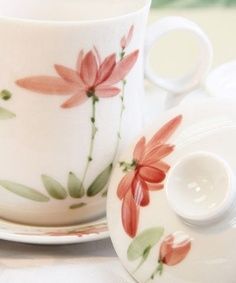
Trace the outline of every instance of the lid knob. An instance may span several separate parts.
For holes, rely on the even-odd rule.
[[[167,200],[175,213],[188,222],[199,225],[206,225],[220,220],[220,219],[231,207],[236,198],[236,190],[233,181],[234,177],[230,167],[225,161],[218,156],[214,154],[206,152],[197,152],[186,156],[177,163],[170,171],[168,175],[166,187]]]

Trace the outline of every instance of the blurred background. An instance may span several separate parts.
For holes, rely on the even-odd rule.
[[[236,60],[236,0],[153,0],[152,5],[152,10],[150,16],[150,23],[163,17],[172,15],[179,16],[183,16],[198,23],[202,27],[209,37],[212,43],[214,50],[214,59],[213,68],[232,60]],[[167,35],[153,48],[152,65],[161,75],[175,77],[189,69],[197,58],[198,52],[198,47],[194,38],[186,33],[180,32]]]
[[[153,0],[153,8],[160,7],[173,7],[177,8],[184,7],[192,7],[211,6],[213,5],[218,6],[232,6],[236,5],[236,1],[234,0]]]

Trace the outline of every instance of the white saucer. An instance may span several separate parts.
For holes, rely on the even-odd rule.
[[[0,219],[0,239],[5,240],[24,243],[33,244],[54,245],[69,244],[86,242],[98,240],[110,237],[109,236],[106,219],[102,218],[92,222],[62,227],[40,227],[24,225],[19,224]]]

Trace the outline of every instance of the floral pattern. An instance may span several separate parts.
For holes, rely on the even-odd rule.
[[[171,234],[165,237],[161,244],[159,254],[158,265],[156,269],[151,276],[151,280],[152,278],[153,280],[156,275],[157,274],[162,275],[164,267],[164,265],[170,266],[174,266],[178,264],[184,260],[188,254],[191,248],[192,243],[188,236],[184,235],[185,237],[184,239],[183,237],[183,233],[174,233],[176,234]]]
[[[178,234],[176,233],[177,234],[172,234],[166,237],[163,241],[160,248],[159,262],[165,264],[169,266],[173,266],[176,265],[182,261],[187,255],[191,247],[191,242],[188,238],[177,241],[178,239]]]
[[[77,59],[75,69],[72,69],[63,65],[55,64],[54,68],[58,76],[32,76],[17,80],[16,84],[20,87],[37,93],[49,95],[70,95],[70,98],[63,102],[61,106],[62,108],[66,109],[82,105],[84,103],[89,100],[91,101],[92,108],[90,120],[91,128],[91,133],[88,154],[84,172],[81,179],[81,188],[84,186],[90,165],[94,158],[94,148],[96,136],[98,129],[96,122],[96,106],[101,98],[110,98],[116,96],[121,92],[121,107],[119,127],[117,133],[117,142],[115,146],[114,156],[110,163],[113,164],[117,154],[121,137],[121,128],[123,113],[125,108],[124,101],[125,86],[127,82],[126,78],[138,59],[139,50],[136,50],[126,55],[126,50],[132,39],[134,31],[134,26],[132,25],[129,30],[128,34],[123,36],[120,42],[121,49],[120,58],[117,60],[115,52],[102,59],[99,52],[96,47],[85,53],[83,49],[80,51]],[[117,85],[121,83],[121,87]]]
[[[118,152],[121,138],[122,122],[123,114],[125,110],[125,87],[127,82],[125,77],[122,81],[121,97],[120,95],[121,101],[120,117],[119,124],[117,134],[117,142],[115,148],[114,155],[112,163],[114,163],[115,160]],[[120,61],[123,61],[126,54],[126,50],[130,43],[133,36],[134,30],[134,26],[132,25],[129,30],[128,34],[123,36],[120,43],[121,48],[120,57]]]
[[[54,178],[50,176],[45,174],[41,175],[41,180],[47,194],[46,194],[28,186],[18,183],[7,180],[0,180],[0,185],[1,187],[18,196],[32,201],[39,202],[48,202],[52,199],[59,200],[59,201],[64,200],[70,198],[71,200],[74,199],[80,200],[80,201],[69,206],[70,210],[80,209],[88,204],[84,201],[85,196],[90,197],[94,197],[100,193],[108,181],[110,177],[112,167],[110,164],[107,168],[96,177],[90,185],[87,190],[82,186],[81,181],[74,172],[69,172],[67,180],[67,185],[62,184]],[[103,193],[101,196],[103,197]]]
[[[179,115],[163,126],[153,137],[150,141],[146,141],[145,137],[141,138],[135,147],[133,154],[133,158],[130,163],[124,162],[120,162],[120,166],[125,173],[125,175],[120,182],[117,191],[117,195],[120,200],[122,200],[122,209],[121,213],[123,226],[126,233],[131,237],[135,237],[138,227],[140,208],[148,205],[150,201],[150,192],[154,191],[158,191],[164,188],[163,183],[170,166],[162,160],[174,151],[174,145],[167,144],[167,141],[176,130],[182,121],[182,116]]]
[[[133,24],[130,28],[128,33],[127,36],[125,34],[122,38],[120,44],[123,51],[127,48],[131,41],[133,36],[134,30],[134,26]]]
[[[165,227],[159,226],[146,229],[138,233],[139,219],[141,208],[149,205],[151,196],[150,192],[158,191],[164,189],[164,182],[168,171],[171,167],[163,159],[169,155],[174,151],[174,145],[168,143],[169,138],[174,134],[180,125],[183,119],[182,115],[178,115],[169,121],[157,131],[157,133],[148,141],[145,137],[141,137],[137,144],[135,145],[131,162],[124,161],[120,162],[120,167],[125,174],[118,185],[117,192],[118,198],[122,201],[121,212],[121,218],[123,227],[126,234],[132,239],[127,250],[127,259],[131,262],[136,262],[140,260],[138,265],[133,272],[133,276],[139,270],[149,257],[150,253],[159,243],[157,257],[157,266],[145,283],[155,278],[157,274],[162,275],[165,266],[171,267],[180,264],[187,256],[191,250],[192,242],[188,234],[179,231],[171,234],[166,234]]]
[[[138,271],[148,258],[151,251],[158,244],[160,240],[162,240],[158,251],[158,264],[156,268],[146,282],[154,279],[157,274],[162,275],[164,270],[164,265],[171,267],[176,265],[182,262],[186,258],[189,253],[191,249],[192,243],[190,237],[186,234],[182,232],[176,232],[167,236],[164,236],[164,227],[151,227],[153,228],[146,229],[133,239],[128,248],[127,252],[127,256],[129,261],[135,261],[141,257],[141,261],[135,271],[136,272]]]
[[[77,61],[76,70],[71,69],[62,65],[55,65],[54,67],[59,77],[43,76],[37,76],[21,79],[16,81],[16,84],[21,87],[29,90],[43,94],[58,95],[73,95],[60,106],[63,108],[69,108],[78,106],[90,99],[95,100],[99,98],[107,98],[118,95],[120,92],[120,88],[114,86],[125,78],[134,65],[138,57],[138,49],[125,57],[121,60],[117,62],[115,53],[108,56],[102,61],[96,47],[85,54],[83,50],[80,51]]]
[[[74,229],[69,231],[63,232],[57,231],[59,232],[51,232],[46,235],[53,236],[73,236],[82,237],[86,235],[97,234],[99,234],[108,231],[108,228],[106,223],[103,224],[99,224],[95,226],[93,226],[95,225],[86,227],[83,229],[84,228]]]
[[[81,238],[87,239],[91,236],[98,236],[98,238],[103,237],[101,238],[108,236],[108,229],[106,220],[103,218],[94,222],[90,222],[86,224],[79,224],[70,226],[58,227],[49,227],[31,226],[29,230],[29,226],[25,225],[10,223],[3,220],[0,224],[0,232],[9,231],[13,235],[26,236],[23,241],[28,242],[28,238],[35,243],[52,243],[52,238],[54,238],[54,243],[60,243],[56,241],[58,238],[59,242],[61,237],[66,237],[67,243],[69,242],[69,238],[73,237],[77,237],[79,243]]]

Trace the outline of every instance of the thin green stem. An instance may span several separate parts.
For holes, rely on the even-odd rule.
[[[119,149],[121,138],[122,138],[121,134],[122,130],[122,120],[125,109],[124,99],[125,97],[125,90],[126,82],[124,79],[122,82],[122,89],[120,98],[121,100],[121,107],[119,119],[119,122],[117,134],[117,139],[116,143],[115,150],[112,162],[113,164],[116,157]]]
[[[135,274],[145,262],[147,259],[149,255],[152,248],[152,246],[149,246],[144,250],[142,258],[139,264],[134,271],[133,274]]]
[[[125,91],[126,81],[125,78],[122,82],[122,86],[120,98],[121,100],[121,108],[119,118],[119,122],[118,126],[117,137],[114,154],[113,156],[112,163],[110,164],[114,165],[114,162],[117,156],[119,150],[121,138],[122,126],[122,120],[125,109],[125,105],[124,101],[125,97]],[[125,49],[122,49],[121,53],[120,51],[120,61],[122,61],[125,55]],[[103,196],[106,196],[107,192],[107,187],[103,194]]]
[[[158,265],[152,274],[145,282],[146,283],[153,281],[157,274],[159,274],[160,277],[163,273],[164,265],[162,261],[160,259],[158,262]]]
[[[92,103],[92,115],[90,121],[91,119],[91,134],[89,150],[86,166],[84,172],[81,183],[81,187],[83,187],[85,182],[90,165],[93,160],[94,145],[96,134],[98,130],[96,127],[96,103],[98,102],[98,98],[94,95],[91,97]]]
[[[158,264],[157,268],[155,270],[152,274],[150,279],[152,279],[153,280],[158,273],[160,277],[163,273],[163,270],[164,266],[162,261],[159,261]]]
[[[119,122],[117,134],[117,139],[114,154],[112,161],[112,165],[113,164],[115,160],[119,149],[121,138],[122,124],[122,120],[125,109],[125,105],[124,101],[125,97],[125,89],[126,83],[127,83],[125,79],[122,82],[122,86],[120,98],[121,100],[121,107],[119,119]],[[125,55],[125,49],[122,49],[120,53],[120,61],[122,61]]]

